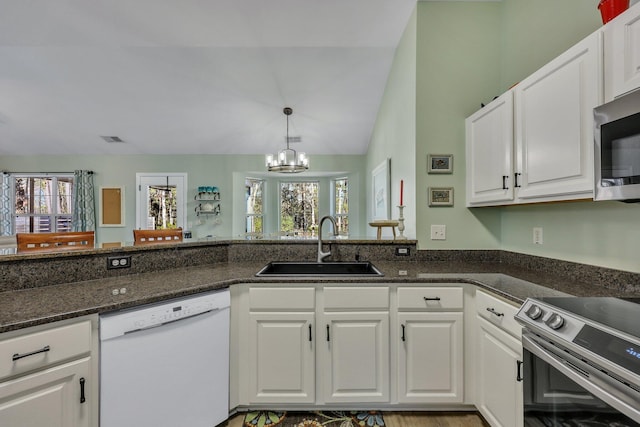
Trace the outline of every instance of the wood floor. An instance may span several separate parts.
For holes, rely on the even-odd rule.
[[[480,416],[474,413],[460,413],[448,412],[444,413],[438,412],[384,412],[384,420],[387,427],[489,427]],[[242,420],[245,414],[239,414],[229,420],[228,427],[242,427]]]

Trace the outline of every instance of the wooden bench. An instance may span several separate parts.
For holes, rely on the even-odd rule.
[[[88,231],[86,232],[62,232],[40,233],[16,233],[17,252],[32,252],[57,251],[87,249],[93,249],[95,242],[95,231]]]
[[[175,229],[146,230],[133,230],[134,238],[134,245],[149,244],[161,243],[180,242],[183,240],[182,228]]]

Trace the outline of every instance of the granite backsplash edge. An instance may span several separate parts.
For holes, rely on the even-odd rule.
[[[104,253],[80,254],[73,256],[18,259],[0,263],[0,292],[24,289],[103,278],[158,271],[181,267],[250,261],[258,264],[270,261],[303,261],[316,260],[317,241],[308,242],[261,244],[236,244],[228,242],[194,246],[160,247],[152,250],[128,251],[126,255],[132,255],[132,268],[126,269],[106,270],[107,260],[114,252]],[[628,293],[640,293],[640,274],[584,264],[500,250],[417,250],[417,241],[405,241],[359,242],[333,242],[324,246],[325,250],[330,248],[335,261],[392,261],[424,263],[480,264],[499,264],[503,269],[507,267],[531,272],[533,278],[537,272]],[[409,248],[409,255],[395,255],[398,247]]]

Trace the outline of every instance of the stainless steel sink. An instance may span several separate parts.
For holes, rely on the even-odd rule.
[[[334,277],[338,276],[357,277],[367,277],[384,276],[384,274],[380,271],[370,262],[324,262],[320,263],[314,262],[270,262],[255,275],[261,277],[281,276],[290,277]]]

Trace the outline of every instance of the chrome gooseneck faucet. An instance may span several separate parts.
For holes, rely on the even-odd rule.
[[[318,230],[318,245],[317,262],[319,263],[323,262],[325,258],[329,257],[331,254],[330,250],[326,252],[322,252],[322,226],[324,221],[328,219],[332,223],[333,231],[334,236],[337,235],[337,229],[336,220],[331,216],[327,215],[327,216],[322,217],[319,223]]]

